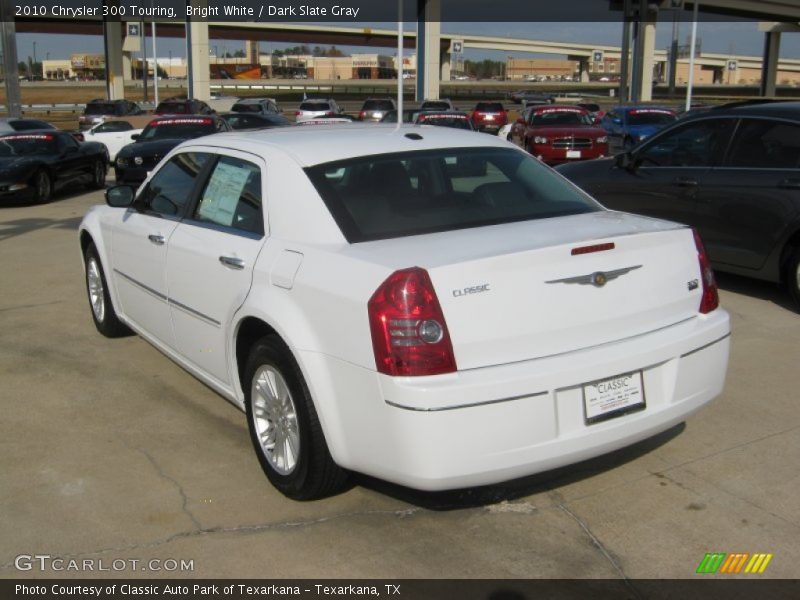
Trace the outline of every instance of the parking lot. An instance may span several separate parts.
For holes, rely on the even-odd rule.
[[[796,578],[800,575],[800,430],[798,352],[800,317],[791,307],[787,296],[773,285],[731,276],[720,276],[721,302],[733,317],[732,351],[725,393],[683,425],[636,446],[580,465],[498,486],[440,494],[423,494],[363,477],[337,497],[309,503],[290,502],[267,483],[251,447],[244,415],[138,337],[109,340],[95,332],[87,303],[76,232],[86,208],[103,200],[100,192],[63,195],[47,205],[0,207],[0,368],[3,417],[0,421],[0,577],[93,576],[86,572],[19,571],[14,559],[22,554],[82,559],[192,561],[192,571],[124,570],[96,574],[110,576],[437,578],[692,578],[706,552],[773,553],[763,577]]]

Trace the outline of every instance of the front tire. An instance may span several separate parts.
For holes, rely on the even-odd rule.
[[[794,249],[787,265],[785,280],[789,293],[795,304],[795,308],[800,312],[800,246]]]
[[[52,197],[52,181],[48,173],[43,169],[38,171],[34,177],[35,201],[38,204],[44,204],[50,201]]]
[[[274,334],[262,338],[254,345],[246,364],[244,381],[246,408],[250,436],[263,471],[275,488],[288,497],[297,500],[311,500],[329,496],[343,489],[347,479],[347,473],[335,464],[330,454],[310,393],[300,370],[286,345]]]
[[[98,331],[106,337],[115,338],[130,334],[130,330],[119,320],[111,301],[106,280],[96,247],[91,243],[85,251],[85,269],[87,293],[93,320]]]

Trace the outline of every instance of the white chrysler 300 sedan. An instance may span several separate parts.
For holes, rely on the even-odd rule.
[[[107,206],[91,208],[79,228],[91,311],[98,330],[109,337],[135,331],[245,412],[256,453],[269,480],[288,497],[305,499],[334,494],[352,470],[426,491],[495,483],[572,463],[634,443],[675,425],[722,392],[728,360],[730,327],[727,313],[719,308],[715,281],[699,237],[689,227],[607,210],[552,170],[504,140],[456,130],[421,126],[393,127],[353,125],[219,134],[182,143],[165,158],[137,191],[121,186],[107,191]]]

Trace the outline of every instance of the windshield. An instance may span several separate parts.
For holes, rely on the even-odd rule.
[[[366,100],[362,108],[363,111],[385,111],[394,110],[394,106],[392,100]]]
[[[305,170],[346,238],[351,243],[445,231],[599,211],[601,207],[531,156],[518,150],[488,147],[444,149],[366,156],[309,167]]]
[[[54,136],[45,134],[21,134],[6,136],[0,138],[0,157],[42,155],[55,153],[56,149],[56,142]]]
[[[158,105],[155,112],[162,114],[185,114],[187,111],[187,104],[183,102],[163,102]]]
[[[157,139],[186,139],[213,134],[216,130],[213,120],[206,118],[194,119],[190,118],[184,119],[170,119],[151,122],[143,131],[137,141],[149,141]]]
[[[560,109],[551,109],[532,113],[531,124],[537,126],[570,126],[593,125],[592,117],[585,111],[580,110]]]
[[[429,101],[431,102],[424,102],[421,106],[420,110],[448,110],[451,108],[449,103],[445,102]]]
[[[459,129],[472,130],[472,126],[466,116],[439,114],[428,114],[422,113],[418,116],[417,123],[422,124],[447,127]]]
[[[666,125],[676,120],[676,116],[672,113],[657,111],[630,111],[628,114],[628,123],[631,125]]]
[[[86,105],[84,113],[86,115],[101,115],[116,114],[115,105],[106,103],[90,103]]]

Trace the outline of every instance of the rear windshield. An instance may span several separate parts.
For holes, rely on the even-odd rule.
[[[628,121],[630,125],[665,125],[676,120],[676,115],[671,113],[650,111],[632,111],[628,113]]]
[[[84,113],[86,115],[99,115],[116,114],[116,105],[107,103],[90,103],[86,105]]]
[[[234,112],[252,112],[254,113],[261,112],[261,106],[257,104],[234,104],[231,110]]]
[[[503,112],[504,109],[501,103],[482,102],[477,104],[475,110],[482,112]]]
[[[363,106],[362,110],[367,111],[387,111],[395,109],[391,100],[366,100]]]
[[[456,148],[367,156],[309,167],[305,170],[348,241],[352,243],[569,215],[603,210],[599,206],[529,155],[513,149],[497,148]]]
[[[326,111],[330,110],[330,105],[326,102],[304,102],[300,104],[299,110],[304,111]]]

